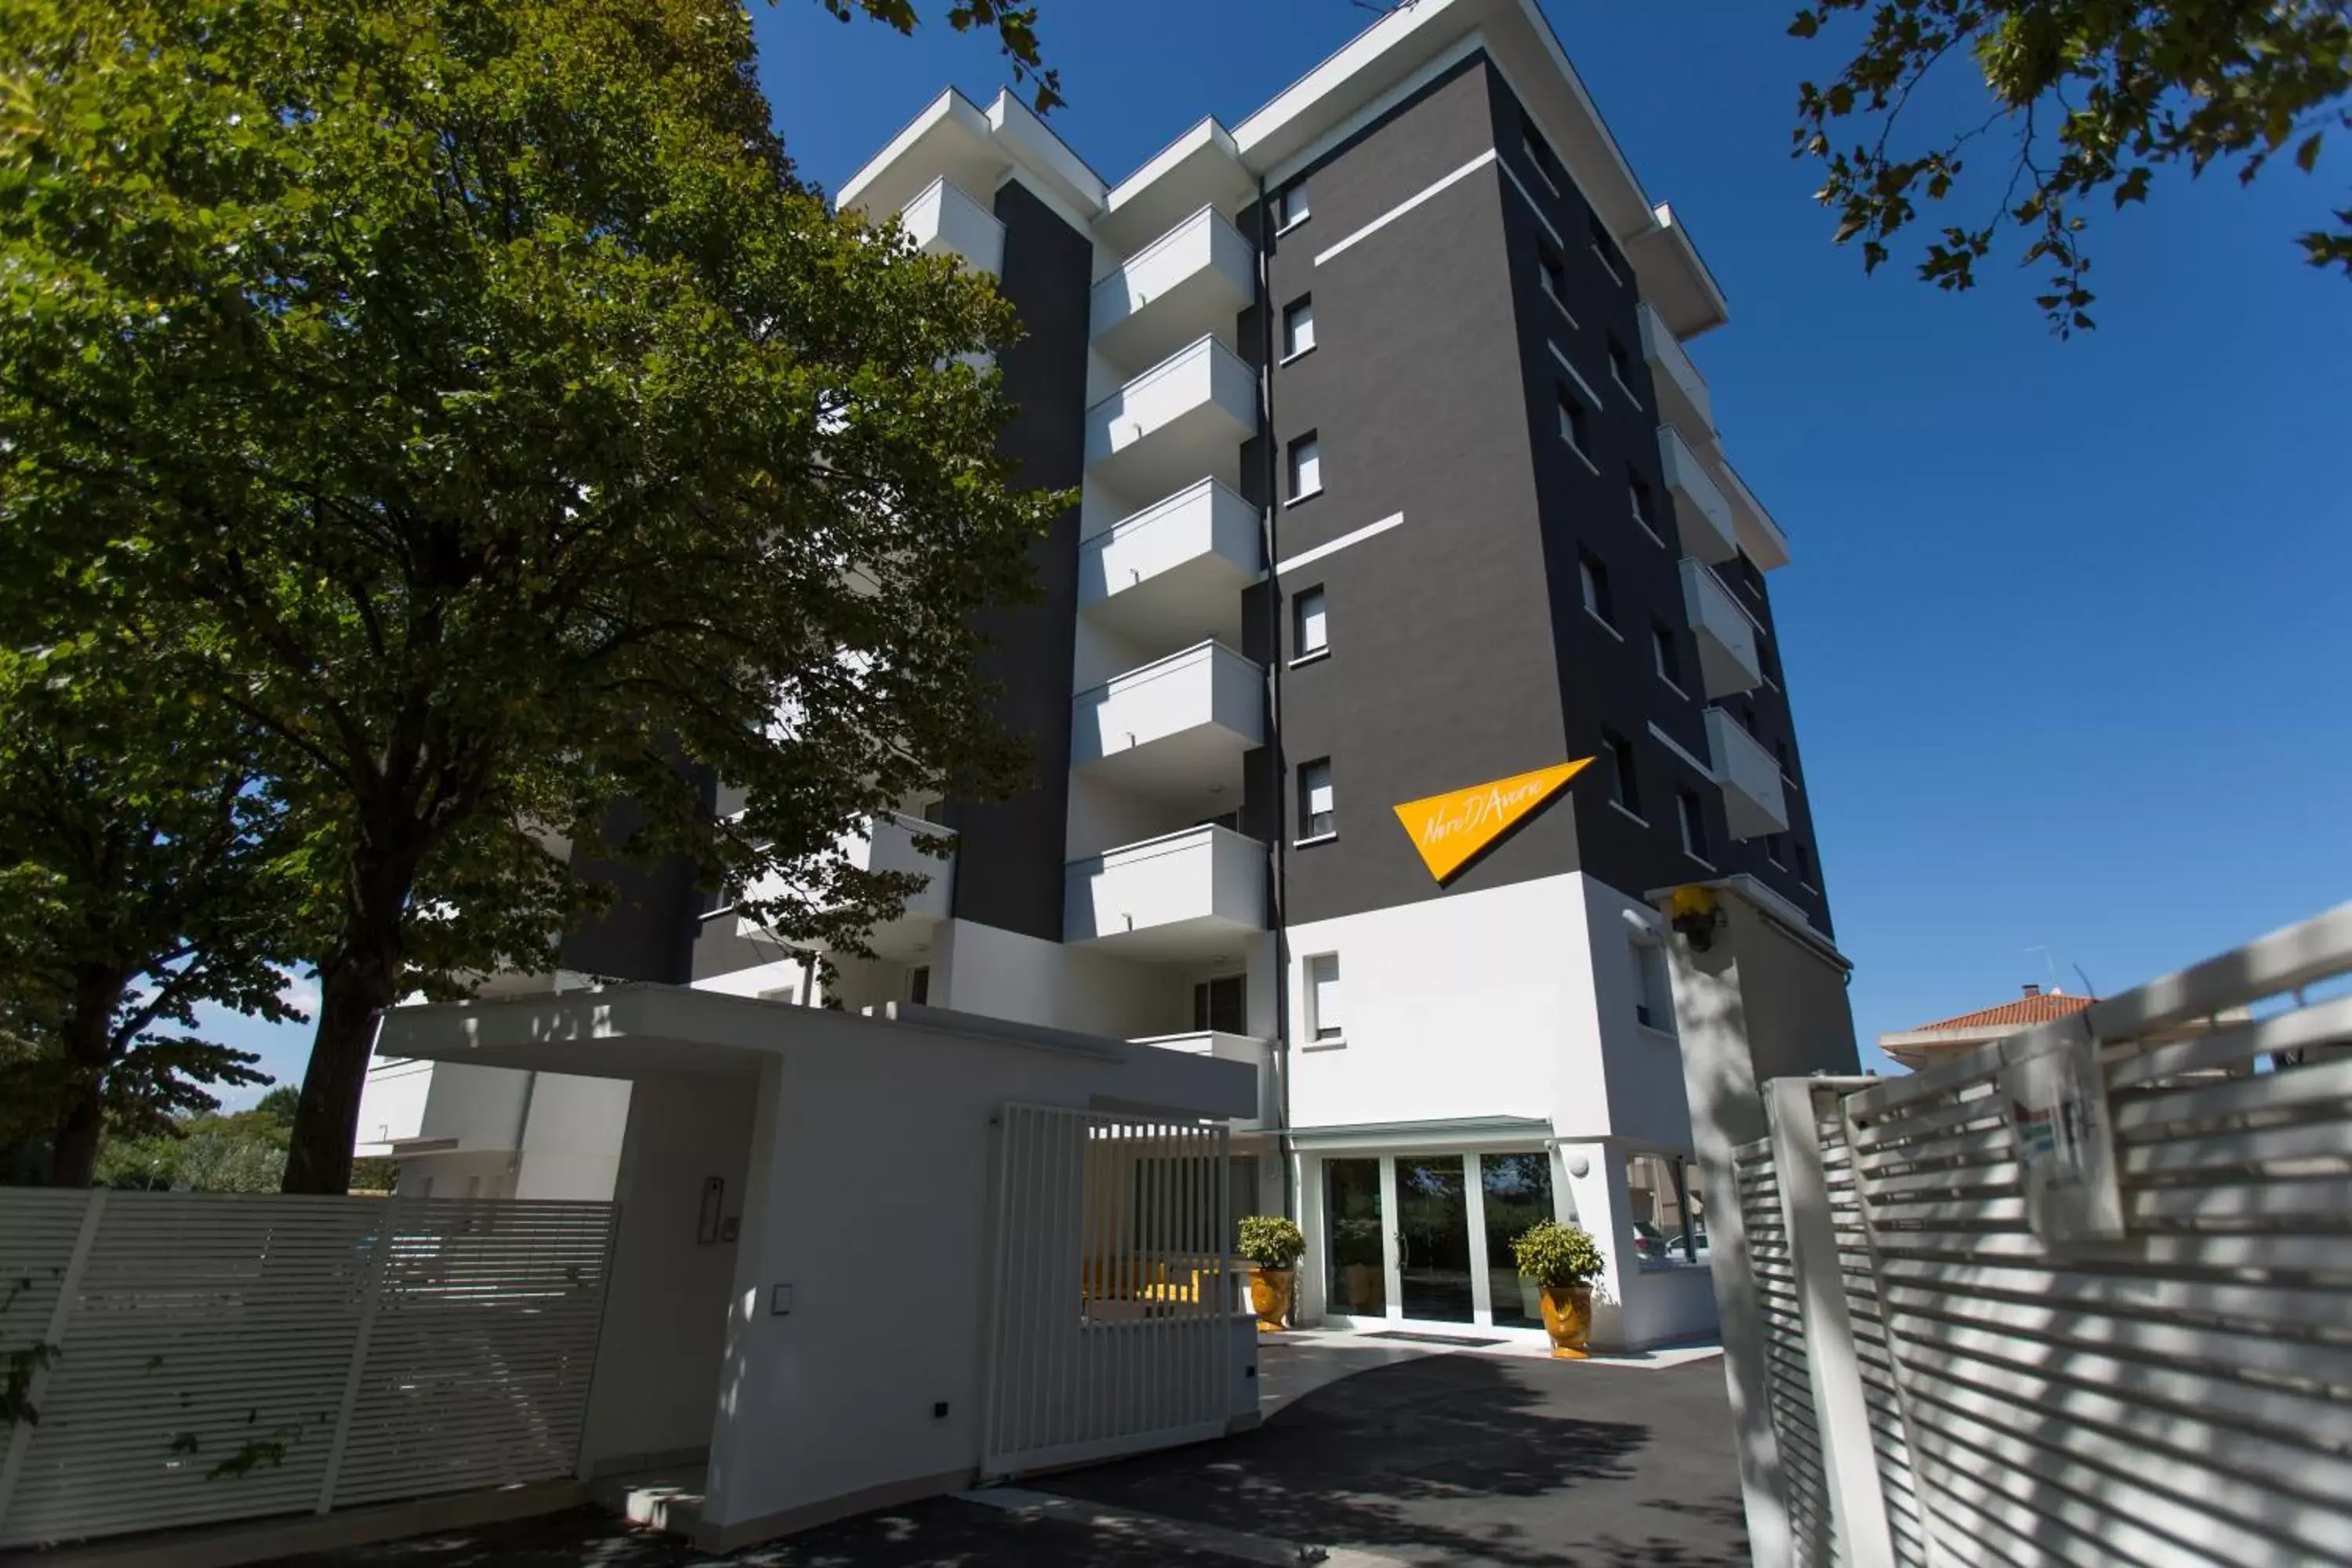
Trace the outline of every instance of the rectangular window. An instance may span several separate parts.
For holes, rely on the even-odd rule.
[[[1811,853],[1804,844],[1798,842],[1793,845],[1797,874],[1800,881],[1810,887],[1814,885],[1814,872]]]
[[[1307,981],[1306,999],[1308,1012],[1307,1025],[1311,1038],[1318,1040],[1335,1040],[1343,1037],[1343,1008],[1339,961],[1335,953],[1314,955],[1306,960]]]
[[[1385,1222],[1381,1160],[1375,1156],[1327,1160],[1322,1163],[1327,1310],[1341,1315],[1379,1318],[1386,1312]]]
[[[1545,292],[1557,303],[1566,309],[1566,289],[1564,264],[1558,254],[1547,246],[1539,247],[1538,256],[1540,283]]]
[[[917,966],[908,973],[908,1001],[917,1005],[925,1005],[929,1003],[930,972],[929,966]]]
[[[1639,395],[1632,386],[1633,374],[1630,356],[1623,344],[1612,336],[1607,343],[1612,374],[1620,386],[1639,402]]]
[[[1315,324],[1311,297],[1302,297],[1286,308],[1283,317],[1283,358],[1295,358],[1316,347]]]
[[[1766,835],[1764,841],[1765,853],[1768,859],[1772,865],[1785,868],[1787,865],[1786,835],[1779,833]]]
[[[1702,805],[1697,795],[1686,791],[1677,793],[1677,807],[1683,847],[1687,854],[1703,861],[1708,858],[1708,848]]]
[[[1773,748],[1780,771],[1784,777],[1793,783],[1796,777],[1789,742],[1784,739],[1775,739]]]
[[[1653,622],[1654,650],[1657,675],[1679,691],[1683,689],[1677,645],[1673,631],[1663,623]]]
[[[1331,763],[1328,758],[1303,763],[1298,771],[1299,822],[1303,837],[1311,838],[1330,835],[1336,831],[1336,822]]]
[[[1531,119],[1523,112],[1522,117],[1523,149],[1530,163],[1557,195],[1559,188],[1555,172],[1559,165],[1549,145]]]
[[[1573,448],[1589,458],[1589,416],[1582,401],[1564,386],[1558,391],[1560,435]]]
[[[1328,637],[1325,590],[1318,586],[1302,591],[1293,598],[1295,657],[1301,658],[1328,649]]]
[[[1613,608],[1606,566],[1589,552],[1580,555],[1580,583],[1584,608],[1601,621],[1613,626]]]
[[[1493,1322],[1497,1327],[1535,1327],[1541,1322],[1540,1289],[1517,1272],[1510,1245],[1535,1224],[1556,1217],[1549,1152],[1542,1151],[1506,1152],[1486,1152],[1480,1154],[1481,1216],[1485,1225]]]
[[[1639,994],[1635,1008],[1637,1022],[1647,1027],[1669,1034],[1676,1033],[1668,963],[1663,943],[1654,936],[1633,943]]]
[[[1311,432],[1294,440],[1288,447],[1288,500],[1295,501],[1311,497],[1321,490],[1318,440],[1316,434]]]
[[[1307,220],[1311,216],[1309,191],[1306,182],[1300,181],[1286,188],[1279,197],[1278,232],[1292,227]]]
[[[1193,985],[1193,1030],[1239,1034],[1246,1033],[1245,976],[1237,974],[1201,981]]]
[[[1588,221],[1593,252],[1610,279],[1622,287],[1623,282],[1613,238],[1596,216]]]
[[[1631,742],[1625,738],[1613,732],[1603,731],[1603,747],[1610,763],[1612,799],[1637,816],[1641,815],[1634,752]]]
[[[1638,524],[1655,540],[1664,544],[1664,541],[1658,524],[1657,510],[1654,493],[1643,476],[1629,471],[1629,489],[1633,515]]]

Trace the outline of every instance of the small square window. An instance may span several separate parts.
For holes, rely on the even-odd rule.
[[[1677,644],[1673,631],[1663,623],[1654,622],[1653,637],[1656,671],[1661,678],[1678,690],[1683,689]]]
[[[1306,221],[1312,216],[1309,191],[1307,182],[1300,181],[1286,188],[1279,197],[1279,229],[1287,229]]]
[[[1339,963],[1336,954],[1328,953],[1310,956],[1306,960],[1307,1026],[1310,1037],[1319,1041],[1341,1038],[1344,1024]]]
[[[1580,584],[1584,608],[1603,622],[1614,626],[1613,608],[1606,565],[1593,556],[1586,553],[1580,556]]]
[[[1630,354],[1622,343],[1612,336],[1608,343],[1608,352],[1612,377],[1630,395],[1634,395],[1638,404],[1639,398],[1632,385],[1633,374]]]
[[[1288,448],[1288,500],[1295,502],[1321,491],[1318,438],[1313,432],[1293,440]]]
[[[1560,433],[1563,438],[1580,454],[1590,457],[1589,426],[1589,415],[1581,400],[1564,386],[1558,391]]]
[[[1337,831],[1331,763],[1328,758],[1303,763],[1297,772],[1298,816],[1302,837],[1311,838],[1330,835]]]
[[[1787,865],[1787,835],[1780,833],[1766,835],[1764,841],[1765,857],[1772,865],[1785,868]]]
[[[1633,748],[1624,736],[1603,731],[1603,747],[1610,763],[1612,799],[1636,816],[1640,816],[1640,801]]]
[[[1316,347],[1315,322],[1311,297],[1302,297],[1285,309],[1283,319],[1283,358],[1294,358]]]
[[[1664,542],[1658,523],[1657,510],[1654,493],[1647,482],[1640,474],[1628,471],[1629,491],[1633,517],[1645,531]]]
[[[1318,586],[1300,592],[1293,599],[1294,623],[1294,657],[1301,658],[1328,649],[1328,635],[1325,590]]]
[[[1623,279],[1617,258],[1616,247],[1612,237],[1596,216],[1588,221],[1593,252],[1611,280],[1622,287]]]
[[[1683,846],[1686,853],[1702,861],[1708,859],[1708,847],[1702,804],[1696,795],[1688,791],[1677,792],[1677,808]]]

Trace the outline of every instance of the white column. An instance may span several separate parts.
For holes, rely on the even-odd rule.
[[[1399,1206],[1395,1163],[1392,1156],[1381,1156],[1379,1161],[1381,1200],[1385,1309],[1385,1317],[1392,1321],[1402,1319],[1401,1257],[1401,1210]]]
[[[1469,1256],[1475,1325],[1492,1327],[1494,1321],[1487,1238],[1483,1203],[1482,1163],[1477,1152],[1465,1154],[1465,1219],[1468,1228]]]

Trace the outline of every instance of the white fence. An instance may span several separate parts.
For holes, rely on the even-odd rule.
[[[1917,1075],[1883,1080],[1779,1080],[1767,1089],[1771,1136],[1738,1151],[1736,1168],[1755,1254],[1752,1272],[1783,1516],[1801,1563],[2352,1563],[2352,994],[2314,997],[2352,975],[2352,904],[2319,919]]]
[[[1001,1477],[1223,1435],[1232,1396],[1234,1268],[1227,1129],[1018,1104],[1005,1107],[999,1126],[995,1264],[982,1475]]]
[[[607,1277],[614,1210],[604,1204],[448,1201],[0,1189],[0,1349],[37,1416],[0,1429],[0,1547],[284,1513],[570,1476],[575,1464]]]

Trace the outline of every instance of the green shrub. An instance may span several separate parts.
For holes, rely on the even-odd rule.
[[[1544,1220],[1527,1229],[1511,1243],[1519,1273],[1541,1286],[1555,1289],[1586,1283],[1605,1272],[1605,1259],[1591,1234],[1580,1226]]]
[[[1305,1239],[1297,1226],[1286,1217],[1276,1215],[1252,1215],[1242,1218],[1239,1228],[1239,1251],[1248,1261],[1261,1268],[1281,1269],[1292,1268],[1305,1249]]]

